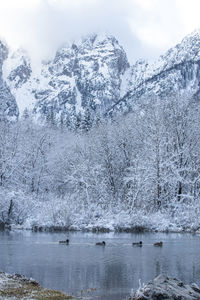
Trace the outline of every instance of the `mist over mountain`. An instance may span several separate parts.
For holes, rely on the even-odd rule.
[[[1,67],[4,71],[0,73],[1,86],[1,114],[10,119],[18,119],[18,109],[21,115],[26,107],[41,124],[50,119],[58,125],[63,124],[74,129],[77,118],[89,118],[91,123],[95,123],[97,118],[103,118],[129,112],[133,109],[135,101],[147,97],[167,97],[173,94],[184,94],[197,99],[199,95],[200,35],[200,31],[196,31],[184,38],[182,42],[169,50],[152,63],[142,60],[137,61],[133,66],[129,64],[126,53],[115,37],[104,35],[89,35],[74,43],[64,45],[58,49],[53,60],[45,61],[35,67],[25,49],[20,49],[9,53],[7,46],[1,43]],[[7,101],[2,101],[3,97],[7,97]]]

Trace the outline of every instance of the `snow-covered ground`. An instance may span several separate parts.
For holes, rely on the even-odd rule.
[[[18,274],[14,274],[12,275],[1,272],[0,273],[0,300],[37,300],[41,299],[43,300],[54,299],[65,300],[69,299],[73,299],[72,297],[58,291],[43,289],[36,281],[32,279],[28,279],[25,277]]]
[[[40,199],[23,194],[23,192],[12,192],[8,193],[4,190],[1,190],[1,199],[5,199],[1,204],[1,211],[3,206],[6,212],[9,208],[10,199],[13,199],[16,211],[15,212],[15,219],[20,220],[20,224],[16,224],[16,222],[11,222],[11,228],[14,229],[18,228],[19,229],[51,230],[55,229],[60,230],[82,230],[99,232],[97,231],[139,231],[182,232],[193,232],[200,233],[200,206],[193,207],[179,203],[174,207],[169,209],[165,208],[155,211],[148,212],[144,209],[140,209],[131,211],[124,209],[119,205],[119,207],[105,209],[96,204],[91,204],[86,207],[82,207],[77,204],[66,199],[61,199],[57,198],[53,195],[49,195],[48,199]]]

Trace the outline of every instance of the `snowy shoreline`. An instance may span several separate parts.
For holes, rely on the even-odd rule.
[[[137,226],[129,227],[122,227],[110,228],[102,226],[95,226],[79,227],[81,228],[70,226],[71,227],[63,226],[59,226],[53,225],[49,226],[45,225],[36,225],[32,227],[26,227],[22,225],[22,226],[11,225],[6,227],[5,226],[4,230],[16,230],[40,232],[82,232],[103,233],[108,233],[112,232],[117,233],[153,233],[180,233],[184,234],[188,233],[193,234],[200,234],[200,230],[198,227],[197,229],[193,228],[185,228],[172,226],[171,230],[167,228],[165,229],[162,228],[158,229],[148,228],[141,225],[141,226],[135,225]]]
[[[53,290],[45,289],[40,286],[38,282],[37,282],[31,278],[29,279],[21,275],[17,274],[9,274],[2,272],[0,272],[0,300],[8,300],[10,299],[15,300],[19,299],[24,300],[30,299],[35,300],[59,299],[62,300],[73,299],[73,297],[72,296],[68,296],[64,293],[57,291]]]
[[[113,206],[102,207],[99,203],[88,203],[86,207],[78,202],[57,198],[52,195],[45,199],[35,198],[29,194],[25,194],[21,191],[15,192],[10,192],[4,188],[0,188],[2,218],[0,218],[0,229],[8,228],[15,229],[26,229],[36,231],[87,231],[96,233],[101,232],[134,232],[132,233],[149,232],[200,233],[200,207],[198,203],[192,205],[189,203],[177,202],[172,205],[164,205],[158,208],[148,207],[128,209],[120,203]]]
[[[40,286],[40,284],[31,278],[27,278],[19,274],[8,274],[0,271],[0,300],[8,300],[10,299],[15,300],[19,299],[24,300],[32,299],[33,300],[43,300],[54,299],[65,300],[74,299],[74,296],[69,296],[64,293],[59,291],[46,289]],[[189,284],[185,284],[181,281],[175,278],[170,278],[161,274],[157,277],[145,285],[141,286],[137,291],[132,291],[130,295],[130,300],[157,299],[196,299],[200,299],[200,290],[196,283]],[[83,298],[81,295],[80,299],[91,299],[87,297]]]

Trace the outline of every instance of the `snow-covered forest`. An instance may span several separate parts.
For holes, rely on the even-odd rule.
[[[29,228],[36,226],[64,226],[70,229],[91,229],[105,228],[118,230],[132,228],[144,228],[162,230],[198,230],[200,222],[200,133],[200,103],[182,96],[165,99],[149,98],[136,103],[132,112],[112,122],[100,122],[92,128],[88,118],[79,119],[76,123],[76,130],[68,130],[64,125],[57,129],[52,116],[46,126],[38,126],[26,110],[22,118],[16,123],[11,124],[1,121],[0,132],[0,219],[3,224],[14,224]]]

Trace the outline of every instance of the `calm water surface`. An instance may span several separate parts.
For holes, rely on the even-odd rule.
[[[64,291],[70,294],[80,295],[81,291],[91,299],[112,300],[118,300],[127,299],[132,288],[137,289],[140,281],[145,283],[162,273],[172,276],[177,277],[187,283],[195,282],[200,285],[200,236],[187,234],[162,234],[158,233],[134,234],[127,234],[122,233],[118,234],[110,233],[101,234],[83,233],[39,233],[16,231],[11,232],[0,232],[0,270],[10,273],[19,273],[35,279],[44,287]],[[139,241],[143,240],[143,248],[138,248],[131,245],[133,241]],[[70,238],[70,246],[60,245],[57,241]],[[162,240],[164,244],[162,248],[157,248],[152,245],[154,242]],[[106,247],[95,246],[95,242],[106,240]]]

